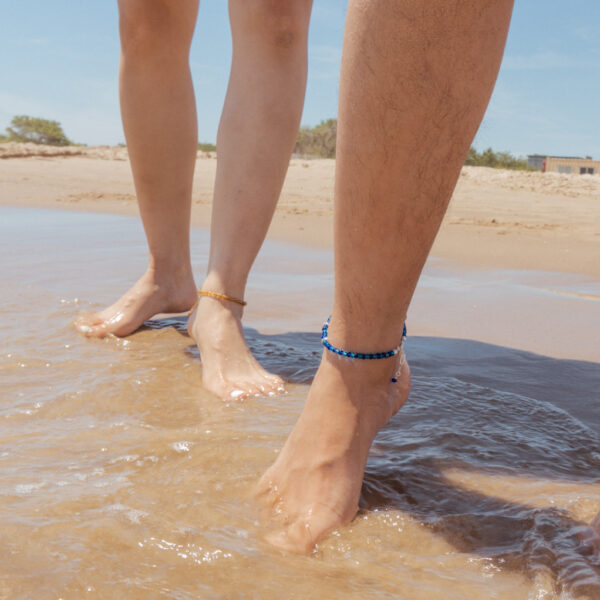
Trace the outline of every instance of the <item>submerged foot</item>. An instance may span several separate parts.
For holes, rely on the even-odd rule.
[[[191,270],[183,271],[180,275],[170,271],[166,276],[158,276],[155,270],[149,269],[117,302],[99,312],[79,316],[75,322],[76,328],[87,336],[94,337],[103,337],[109,334],[120,336],[126,336],[138,329],[146,320],[158,313],[170,313],[185,312],[191,308],[196,298],[196,292],[193,277]]]
[[[282,379],[266,371],[253,356],[246,343],[241,323],[242,307],[237,304],[200,296],[199,303],[188,319],[188,332],[199,348],[203,366],[202,375],[204,387],[224,400],[241,399],[251,396],[276,393],[284,390]]]
[[[349,360],[325,352],[322,362],[311,387],[305,407],[296,425],[275,462],[259,481],[256,492],[257,497],[264,506],[276,529],[267,536],[267,541],[286,552],[309,553],[319,541],[336,528],[350,522],[356,515],[365,466],[370,447],[376,434],[405,403],[410,389],[410,374],[408,364],[404,365],[396,383],[389,381],[394,369],[393,360]]]

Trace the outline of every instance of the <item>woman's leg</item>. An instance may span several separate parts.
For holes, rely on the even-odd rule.
[[[229,8],[233,42],[233,58],[229,84],[217,139],[218,157],[212,220],[210,257],[207,276],[202,288],[243,299],[248,274],[264,239],[280,194],[299,126],[305,92],[307,63],[307,38],[312,0],[230,0]],[[202,357],[204,385],[223,399],[274,390],[281,386],[281,380],[265,372],[252,356],[245,342],[241,325],[242,306],[201,296],[197,309],[189,320],[189,331],[197,343]]]
[[[341,75],[335,199],[335,293],[329,340],[340,348],[364,352],[380,352],[397,346],[411,297],[444,214],[465,157],[489,101],[502,56],[512,8],[512,0],[484,3],[476,0],[350,0],[346,24]],[[407,365],[397,383],[390,383],[395,359],[349,360],[325,351],[302,414],[278,458],[259,483],[259,493],[269,505],[286,515],[286,524],[269,538],[272,543],[291,551],[307,552],[329,531],[349,521],[355,516],[367,456],[374,436],[406,400],[411,382]]]
[[[198,0],[119,0],[121,46],[120,93],[122,115],[136,191],[149,249],[149,266],[141,279],[117,302],[101,312],[78,321],[78,326],[86,335],[103,336],[109,333],[124,336],[134,331],[147,319],[158,312],[181,312],[189,309],[195,301],[196,293],[190,261],[189,232],[192,181],[197,149],[197,127],[194,95],[188,61],[188,56],[198,9]]]

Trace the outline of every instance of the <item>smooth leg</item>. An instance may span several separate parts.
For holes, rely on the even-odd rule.
[[[329,338],[337,347],[364,352],[386,351],[398,344],[411,297],[444,214],[465,157],[489,101],[502,56],[512,8],[512,0],[483,4],[475,0],[350,0],[346,24],[341,73],[335,200],[335,298]],[[325,352],[301,416],[277,459],[258,484],[258,494],[276,515],[284,515],[284,521],[267,537],[270,542],[286,551],[307,552],[331,530],[349,522],[356,513],[367,454],[375,434],[407,400],[411,380],[407,366],[397,384],[390,383],[395,359],[352,361]]]
[[[244,296],[248,274],[266,235],[283,183],[298,131],[305,92],[307,63],[307,37],[312,0],[230,0],[229,9],[233,40],[233,58],[229,84],[217,139],[218,158],[211,229],[211,246],[207,277],[202,288],[240,298]],[[189,322],[188,330],[199,346],[203,364],[204,386],[226,400],[281,389],[281,380],[265,371],[252,356],[245,342],[241,325],[242,309],[239,305],[202,297]]]
[[[180,0],[176,3],[165,0],[119,0],[120,28],[122,49],[120,69],[120,95],[122,116],[137,196],[149,248],[149,265],[144,275],[119,301],[101,312],[78,320],[77,327],[87,335],[100,337],[110,333],[123,336],[135,331],[146,319],[160,312],[181,312],[189,309],[195,301],[196,294],[190,260],[189,235],[192,181],[197,149],[197,129],[195,101],[188,61],[189,51],[198,10],[198,0]]]

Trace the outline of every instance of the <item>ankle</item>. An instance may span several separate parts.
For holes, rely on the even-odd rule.
[[[208,325],[211,329],[219,324],[224,325],[242,321],[244,307],[236,302],[229,301],[208,295],[202,295],[197,292],[197,310],[200,315],[199,321],[204,325]],[[209,290],[205,282],[199,290],[214,292],[214,288]]]
[[[322,331],[322,342],[324,347],[335,356],[345,359],[356,359],[360,362],[373,363],[380,363],[384,361],[396,363],[401,356],[402,346],[405,339],[406,331],[404,321],[399,325],[393,323],[391,327],[382,327],[378,329],[368,324],[362,328],[358,323],[353,323],[348,327],[348,321],[340,319],[335,321],[333,316],[324,325]]]
[[[225,295],[234,298],[245,301],[246,278],[225,276],[210,269],[204,281],[199,289]]]
[[[398,411],[408,395],[403,392],[408,389],[403,375],[401,382],[391,384],[390,379],[395,367],[386,359],[373,361],[350,360],[334,355],[326,351],[313,386],[314,397],[309,394],[309,402],[333,408],[338,416],[346,422],[350,419],[355,421],[354,430],[359,430],[364,439],[372,439],[376,432],[387,423],[393,414]]]
[[[395,373],[397,361],[396,357],[374,360],[364,360],[339,356],[325,349],[323,355],[322,362],[329,368],[335,370],[337,375],[347,388],[354,390],[372,389],[380,387],[387,389],[390,383],[390,380]]]
[[[157,283],[164,283],[193,281],[193,273],[189,259],[187,260],[173,260],[165,259],[157,260],[151,256],[147,270],[148,275]]]

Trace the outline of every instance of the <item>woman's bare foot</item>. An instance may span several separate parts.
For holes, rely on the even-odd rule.
[[[198,305],[188,319],[188,332],[198,346],[201,356],[203,368],[202,376],[204,387],[224,400],[238,400],[247,397],[284,391],[283,381],[279,377],[269,373],[259,364],[250,351],[245,340],[241,323],[243,307],[234,303],[226,302],[207,297],[200,297]]]
[[[75,324],[78,330],[90,337],[103,337],[109,334],[120,336],[126,336],[138,329],[146,320],[158,313],[172,313],[185,312],[192,307],[196,299],[196,290],[191,269],[182,270],[179,274],[172,270],[166,271],[161,275],[154,268],[149,268],[146,272],[117,302],[100,312],[82,315],[76,319]]]
[[[351,521],[357,512],[360,492],[368,453],[375,435],[404,404],[410,391],[410,373],[408,364],[404,365],[396,384],[390,381],[394,369],[393,360],[348,360],[326,352],[310,390],[304,410],[277,459],[260,480],[256,492],[258,498],[265,506],[276,528],[266,539],[275,546],[288,552],[309,553],[319,541],[333,530]]]

